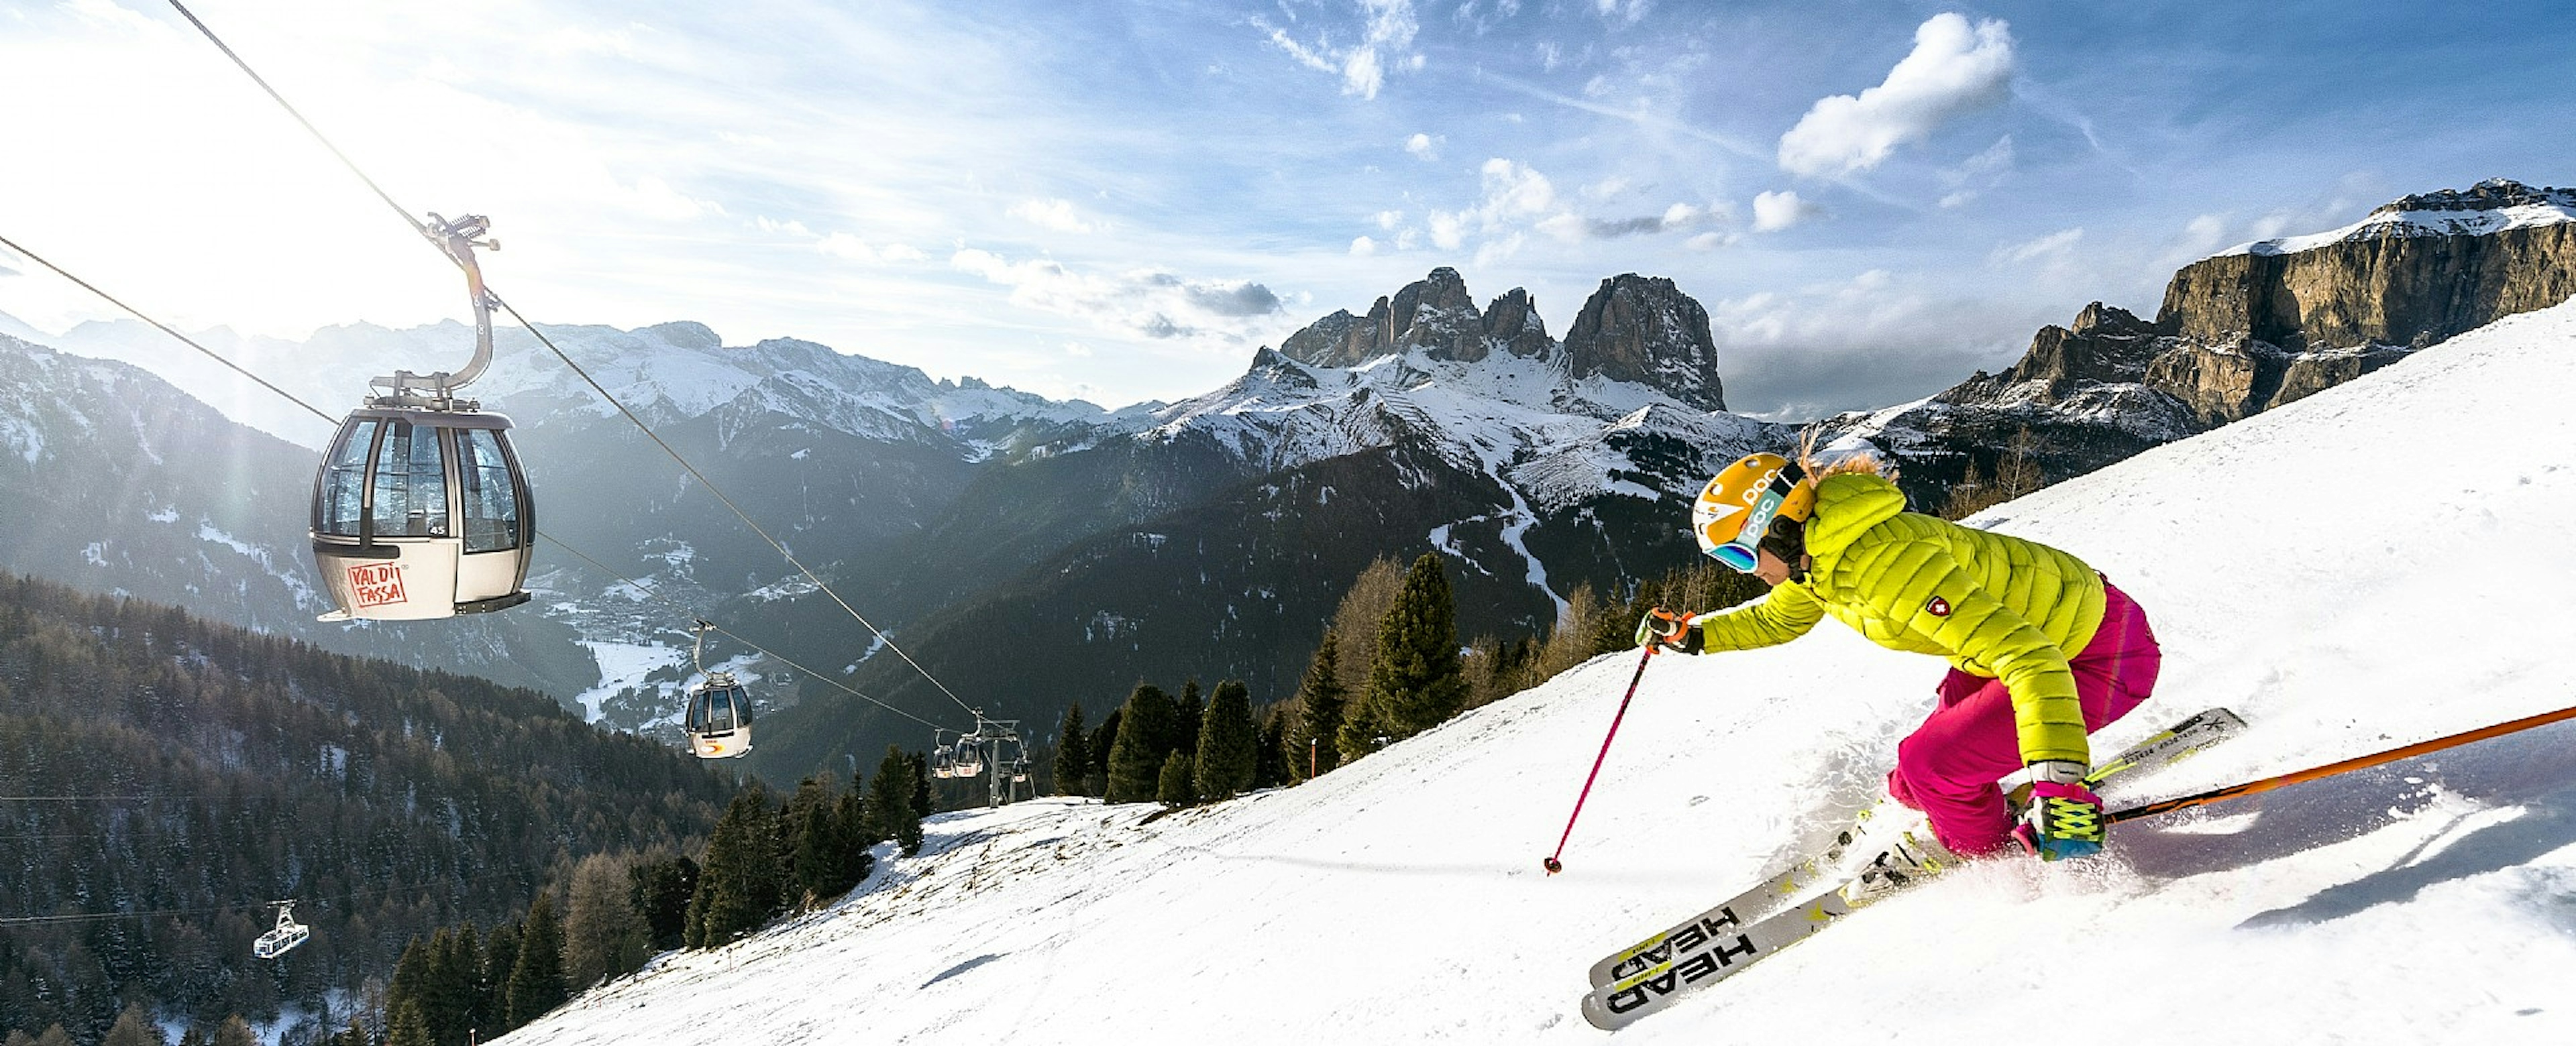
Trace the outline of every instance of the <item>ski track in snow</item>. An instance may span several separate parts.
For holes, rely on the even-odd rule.
[[[1553,878],[1541,872],[1636,661],[1610,654],[1309,784],[1149,820],[1150,808],[1046,800],[934,818],[921,857],[891,858],[841,904],[724,949],[667,954],[643,973],[587,995],[502,1043],[921,1043],[1027,1039],[1064,1043],[1495,1043],[1604,1041],[1574,1013],[1589,963],[1777,868],[1787,839],[1875,795],[1897,740],[1928,711],[1939,662],[1880,650],[1830,620],[1802,642],[1766,651],[1652,661]],[[2055,866],[2015,859],[1974,865],[1867,910],[1760,966],[1617,1034],[1618,1043],[1991,1041],[2034,1035],[2093,1043],[2570,1043],[2576,1029],[2576,726],[2564,725],[2117,829],[2108,858]],[[2203,706],[2232,706],[2253,729],[2144,786],[2163,796],[2289,771],[2550,710],[2576,701],[2576,672],[2563,661],[2575,582],[2576,304],[2497,322],[2352,383],[1989,510],[1978,523],[2069,548],[2141,600],[2167,649],[2158,698],[2096,741],[2115,748]]]

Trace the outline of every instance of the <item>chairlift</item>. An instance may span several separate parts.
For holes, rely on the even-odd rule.
[[[464,370],[423,375],[402,371],[370,381],[386,394],[369,396],[342,420],[315,477],[309,534],[317,569],[336,608],[319,616],[322,621],[428,619],[501,610],[530,601],[525,585],[535,534],[532,490],[508,438],[510,419],[454,394],[481,374],[492,358],[491,305],[472,252],[487,229],[486,219],[473,215],[449,222],[432,213],[433,234],[465,271],[476,315],[476,351]]]
[[[705,670],[701,656],[704,634],[714,628],[711,622],[697,621],[693,658],[704,678],[692,689],[684,714],[683,726],[694,754],[703,759],[732,758],[747,755],[752,748],[751,727],[753,719],[752,701],[746,689],[728,672]]]
[[[254,944],[254,955],[261,959],[274,959],[308,941],[311,932],[309,927],[294,920],[291,913],[294,900],[274,902],[279,909],[275,927],[258,938]]]
[[[973,778],[981,775],[985,769],[985,758],[980,746],[974,738],[963,738],[958,742],[953,759],[953,776],[964,778]]]

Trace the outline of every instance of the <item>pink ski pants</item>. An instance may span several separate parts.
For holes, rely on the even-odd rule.
[[[2009,806],[1996,781],[2023,767],[2010,695],[2004,682],[1953,670],[1938,684],[1939,704],[1922,725],[1900,744],[1897,766],[1888,776],[1888,793],[1900,803],[1926,813],[1941,844],[1963,856],[1991,855],[2011,846]],[[2089,644],[2070,661],[2088,733],[2120,719],[2150,696],[2160,667],[2161,653],[2144,613],[2126,595],[2105,581],[2105,617]]]

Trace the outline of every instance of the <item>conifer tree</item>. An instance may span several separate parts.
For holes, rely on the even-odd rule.
[[[1056,792],[1061,795],[1088,796],[1085,782],[1092,763],[1081,705],[1077,702],[1069,707],[1061,726],[1055,764]]]
[[[388,1016],[385,1046],[435,1046],[427,1030],[427,1022],[416,1000],[406,999],[392,1005]]]
[[[1206,700],[1201,693],[1199,681],[1195,678],[1185,680],[1184,689],[1175,702],[1175,731],[1168,743],[1170,747],[1195,760]]]
[[[564,1002],[568,996],[562,968],[563,935],[555,910],[550,891],[540,891],[530,907],[521,932],[516,965],[509,976],[504,1023],[508,1029],[520,1028]]]
[[[508,982],[517,965],[523,928],[523,921],[513,920],[495,928],[487,940],[479,977],[473,1013],[477,1040],[492,1037],[506,1028]]]
[[[686,943],[692,947],[714,947],[729,943],[761,927],[778,909],[782,876],[776,843],[775,816],[766,787],[756,782],[739,792],[718,822],[708,842],[701,876],[689,911]]]
[[[1257,742],[1252,788],[1256,790],[1286,785],[1293,780],[1288,764],[1286,732],[1289,716],[1274,705],[1271,712],[1263,717]]]
[[[1369,703],[1384,719],[1394,738],[1408,737],[1441,723],[1464,708],[1466,688],[1455,628],[1455,607],[1440,556],[1425,552],[1407,571],[1396,601],[1380,624],[1377,655],[1371,666]]]
[[[932,786],[926,753],[910,753],[905,757],[909,768],[909,779],[913,784],[912,818],[906,830],[897,832],[896,837],[904,857],[918,854],[921,844],[921,821],[936,811]]]
[[[1123,717],[1123,708],[1113,707],[1103,719],[1102,724],[1092,732],[1088,742],[1092,763],[1091,769],[1084,780],[1087,794],[1106,797],[1107,791],[1107,780],[1117,732]]]
[[[1289,754],[1290,761],[1300,770],[1320,775],[1338,766],[1341,758],[1340,738],[1346,703],[1338,664],[1339,636],[1329,630],[1316,649],[1301,681],[1298,697],[1303,709],[1303,721],[1298,736],[1310,745],[1306,752]]]
[[[1161,771],[1172,751],[1178,712],[1170,696],[1151,684],[1140,682],[1118,714],[1118,733],[1111,749],[1106,798],[1111,803],[1150,801],[1158,796]]]
[[[238,1014],[228,1016],[218,1027],[213,1038],[214,1046],[258,1046],[258,1039],[246,1021]],[[53,1046],[40,1036],[38,1046]],[[49,1030],[49,1035],[61,1031],[58,1026]],[[68,1046],[68,1038],[64,1037],[65,1046]]]
[[[837,808],[827,786],[821,777],[807,777],[789,803],[784,825],[790,838],[789,870],[791,903],[809,909],[847,889],[839,885],[844,864],[843,849],[849,844],[836,816]]]
[[[1177,749],[1170,752],[1158,775],[1158,786],[1155,800],[1170,806],[1177,807],[1195,805],[1197,799],[1195,786],[1193,760]]]
[[[871,841],[891,839],[897,843],[898,851],[907,856],[917,854],[920,844],[920,811],[915,807],[914,760],[897,746],[890,745],[870,785],[866,807],[867,831]]]
[[[690,900],[695,890],[700,871],[697,863],[685,855],[673,855],[663,859],[641,862],[630,870],[630,900],[642,917],[647,930],[649,946],[656,951],[683,947]],[[493,943],[496,952],[501,941],[497,931]]]
[[[1220,681],[1212,693],[1201,717],[1194,771],[1197,796],[1206,801],[1222,801],[1252,787],[1261,732],[1252,717],[1248,687],[1240,679]]]

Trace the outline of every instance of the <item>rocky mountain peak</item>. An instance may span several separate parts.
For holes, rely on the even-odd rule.
[[[1606,279],[1586,303],[1566,335],[1563,345],[1569,374],[1577,378],[1596,376],[1652,386],[1693,407],[1715,411],[1725,410],[1709,318],[1705,310],[1666,277],[1645,277],[1631,273]]]
[[[2465,211],[2491,211],[2511,207],[2537,205],[2576,207],[2576,190],[2548,187],[2533,187],[2506,178],[2491,178],[2464,190],[2443,190],[2406,196],[2371,212],[2376,216],[2413,212]]]

